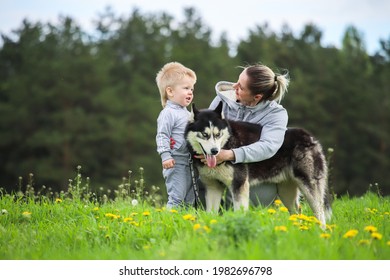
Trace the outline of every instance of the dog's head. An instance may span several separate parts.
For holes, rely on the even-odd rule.
[[[230,136],[230,128],[228,123],[224,118],[222,112],[222,103],[221,101],[215,110],[203,109],[205,110],[198,110],[193,102],[191,116],[186,131],[186,139],[191,152],[204,155],[207,161],[207,165],[210,167],[216,167],[216,156],[227,142]]]

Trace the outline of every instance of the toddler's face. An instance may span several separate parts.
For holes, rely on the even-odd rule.
[[[194,80],[188,77],[184,77],[181,81],[174,86],[172,88],[168,89],[168,99],[182,106],[186,107],[192,102],[193,98],[194,84]]]

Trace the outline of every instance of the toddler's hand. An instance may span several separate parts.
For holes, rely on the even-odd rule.
[[[165,169],[169,169],[174,167],[175,163],[174,159],[169,159],[165,161],[162,164],[163,168]]]

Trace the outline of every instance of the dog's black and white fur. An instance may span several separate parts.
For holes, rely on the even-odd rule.
[[[215,110],[197,110],[193,103],[191,117],[186,129],[185,135],[191,154],[205,155],[208,165],[202,163],[199,159],[195,159],[194,163],[199,172],[199,176],[206,189],[206,211],[218,211],[223,193],[226,187],[231,191],[234,210],[242,209],[247,210],[249,206],[249,189],[252,184],[264,182],[277,183],[278,196],[291,213],[297,213],[299,206],[299,195],[303,194],[318,220],[325,228],[325,222],[331,215],[330,198],[327,183],[328,170],[326,160],[320,143],[305,130],[298,128],[289,128],[286,132],[283,144],[279,150],[272,158],[258,162],[246,164],[242,163],[238,164],[227,162],[217,165],[215,157],[222,149],[230,149],[235,148],[253,143],[260,138],[261,126],[253,123],[232,121],[224,119],[222,115],[222,101]]]

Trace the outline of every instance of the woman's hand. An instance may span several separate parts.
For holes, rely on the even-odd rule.
[[[233,161],[235,160],[235,156],[233,150],[229,150],[221,149],[217,156],[216,157],[217,161],[217,165],[222,163],[226,161]],[[207,162],[204,156],[205,155],[195,155],[194,157],[201,160],[201,162],[207,165]]]

